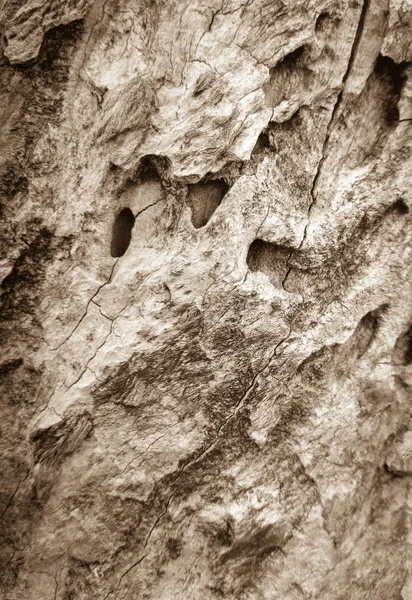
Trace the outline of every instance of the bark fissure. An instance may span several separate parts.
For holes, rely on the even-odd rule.
[[[310,222],[311,213],[316,202],[316,191],[319,179],[321,177],[323,166],[327,157],[329,141],[336,122],[339,118],[339,109],[341,105],[345,90],[345,85],[350,74],[355,60],[364,29],[367,14],[369,7],[370,0],[363,0],[363,3],[357,29],[351,50],[347,67],[342,80],[342,88],[338,94],[328,123],[319,161],[317,167],[310,192],[310,201],[307,213],[307,219],[300,244],[296,250],[292,250],[287,260],[288,266],[295,253],[301,251],[307,237],[307,233]],[[288,278],[294,266],[289,266],[282,282],[282,286],[284,289]]]

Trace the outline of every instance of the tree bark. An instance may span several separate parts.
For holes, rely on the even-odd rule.
[[[404,0],[223,1],[139,0],[4,0],[0,3],[1,45],[0,184],[2,220],[1,291],[0,558],[1,596],[8,600],[348,600],[411,600],[412,346],[412,220],[412,1]]]

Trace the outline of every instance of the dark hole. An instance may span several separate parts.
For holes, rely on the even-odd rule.
[[[267,556],[273,552],[282,548],[286,541],[286,528],[281,526],[276,529],[271,525],[265,525],[255,531],[245,535],[235,541],[229,550],[220,555],[220,561],[224,561],[235,558],[242,559],[249,556],[258,557],[263,557]]]
[[[117,216],[114,222],[112,232],[111,248],[110,252],[112,257],[120,257],[124,255],[131,241],[131,234],[135,219],[132,211],[128,208],[124,208]]]
[[[170,168],[170,162],[168,158],[160,155],[147,155],[142,157],[140,161],[137,174],[137,178],[140,183],[157,180],[168,179]]]
[[[23,359],[19,358],[20,359],[11,360],[4,363],[0,364],[0,376],[6,376],[10,373],[14,371],[20,366],[23,364]]]
[[[16,70],[28,73],[29,78],[37,77],[43,72],[47,72],[49,76],[52,71],[57,83],[62,83],[65,79],[67,75],[66,69],[63,65],[67,52],[78,40],[82,33],[84,25],[82,18],[65,25],[60,25],[51,29],[44,35],[39,55],[37,59],[33,59],[22,64],[16,65]],[[13,36],[9,35],[9,41]]]
[[[277,66],[286,66],[284,67],[293,66],[303,55],[305,50],[305,46],[302,45],[290,53],[285,56],[278,64]]]
[[[359,357],[363,356],[369,348],[373,341],[377,335],[382,318],[388,308],[388,304],[382,304],[379,308],[364,315],[358,324],[353,336],[357,351]]]
[[[270,266],[271,260],[271,256],[273,252],[273,245],[260,239],[257,239],[250,245],[246,261],[248,266],[250,270],[254,272],[259,271],[267,271]]]
[[[220,528],[217,532],[216,537],[219,543],[225,546],[231,546],[235,538],[235,533],[233,523],[231,519],[227,519],[224,527]]]
[[[230,186],[222,179],[218,179],[188,185],[188,200],[192,210],[192,223],[196,229],[200,228],[206,225],[223,199]]]
[[[264,130],[259,136],[252,153],[258,152],[265,149],[266,148],[271,148],[270,140],[268,135]]]
[[[155,163],[150,157],[146,156],[141,159],[139,169],[138,176],[140,180],[145,181],[154,180],[159,178],[158,170]]]
[[[402,64],[396,64],[390,57],[386,56],[379,55],[375,65],[375,72],[378,76],[387,77],[391,82],[393,86],[395,91],[399,93],[401,91],[405,78],[402,74],[403,66]]]
[[[212,83],[214,82],[215,78],[215,74],[211,71],[208,72],[200,75],[197,80],[193,94],[195,97],[199,95],[208,88],[209,88]]]
[[[266,101],[268,106],[276,106],[292,92],[293,83],[296,72],[305,71],[304,60],[302,57],[305,51],[305,46],[300,46],[292,52],[283,57],[276,65],[269,70],[270,78],[269,82],[265,86]]]
[[[272,284],[277,287],[281,287],[286,272],[288,268],[288,260],[291,253],[291,248],[286,247],[270,243],[260,239],[257,239],[250,245],[246,261],[249,268],[253,272],[259,271],[267,275]]]
[[[379,55],[374,68],[375,74],[387,88],[386,95],[387,100],[386,105],[386,119],[388,123],[399,120],[399,111],[397,105],[405,79],[403,73],[404,63],[396,64],[390,57]]]
[[[325,27],[326,26],[327,26],[330,21],[330,17],[329,13],[325,12],[322,12],[318,17],[315,24],[315,30],[316,32],[320,32],[324,31]]]
[[[392,210],[398,213],[399,214],[405,214],[409,213],[409,208],[408,206],[402,198],[399,198],[394,204],[392,208]]]
[[[275,66],[271,68],[269,72],[272,77],[280,70],[289,70],[290,68],[294,68],[295,64],[302,56],[304,52],[305,48],[304,46],[300,46],[292,52],[283,57]]]

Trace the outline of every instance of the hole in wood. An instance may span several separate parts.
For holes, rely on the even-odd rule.
[[[400,98],[401,92],[405,79],[403,72],[404,63],[397,64],[390,58],[385,56],[379,55],[375,65],[374,74],[380,80],[384,93],[386,118],[387,124],[399,120],[399,112],[397,104]]]
[[[409,213],[409,208],[408,206],[402,198],[399,198],[394,204],[392,208],[393,211],[399,214],[405,214]]]
[[[315,25],[315,32],[322,32],[326,30],[331,20],[330,14],[327,12],[323,12],[317,17]]]
[[[120,257],[124,255],[129,246],[131,239],[131,234],[135,221],[132,211],[128,208],[123,208],[116,218],[113,225],[112,234],[111,247],[110,251],[112,257]]]
[[[265,149],[270,149],[271,145],[268,133],[266,131],[262,131],[258,138],[252,153],[253,154],[259,153]]]
[[[252,272],[260,271],[266,275],[274,286],[279,288],[282,287],[284,278],[288,268],[288,261],[292,249],[267,242],[260,239],[255,239],[249,248],[246,261],[249,268]]]
[[[192,223],[197,230],[206,225],[223,199],[230,186],[221,178],[216,180],[211,180],[188,185],[188,201],[192,210]]]

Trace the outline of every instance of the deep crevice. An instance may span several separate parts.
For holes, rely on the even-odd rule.
[[[308,208],[307,221],[304,230],[302,239],[296,252],[300,252],[305,242],[310,221],[312,210],[316,201],[316,193],[318,181],[321,175],[323,165],[327,155],[327,150],[331,134],[336,121],[339,116],[339,112],[343,97],[347,80],[350,75],[357,53],[364,29],[367,13],[368,13],[370,0],[364,0],[363,3],[357,29],[353,43],[346,71],[342,79],[342,88],[336,99],[329,122],[327,127],[322,149],[321,157],[318,164],[313,180],[310,192],[310,196],[311,200]],[[296,250],[292,250],[287,259],[287,268],[286,273],[282,281],[282,286],[285,288],[286,283],[292,269],[291,260]]]
[[[135,222],[135,218],[130,208],[123,208],[116,217],[113,224],[111,246],[110,252],[113,258],[117,258],[123,256],[128,248],[131,240],[131,233]]]

